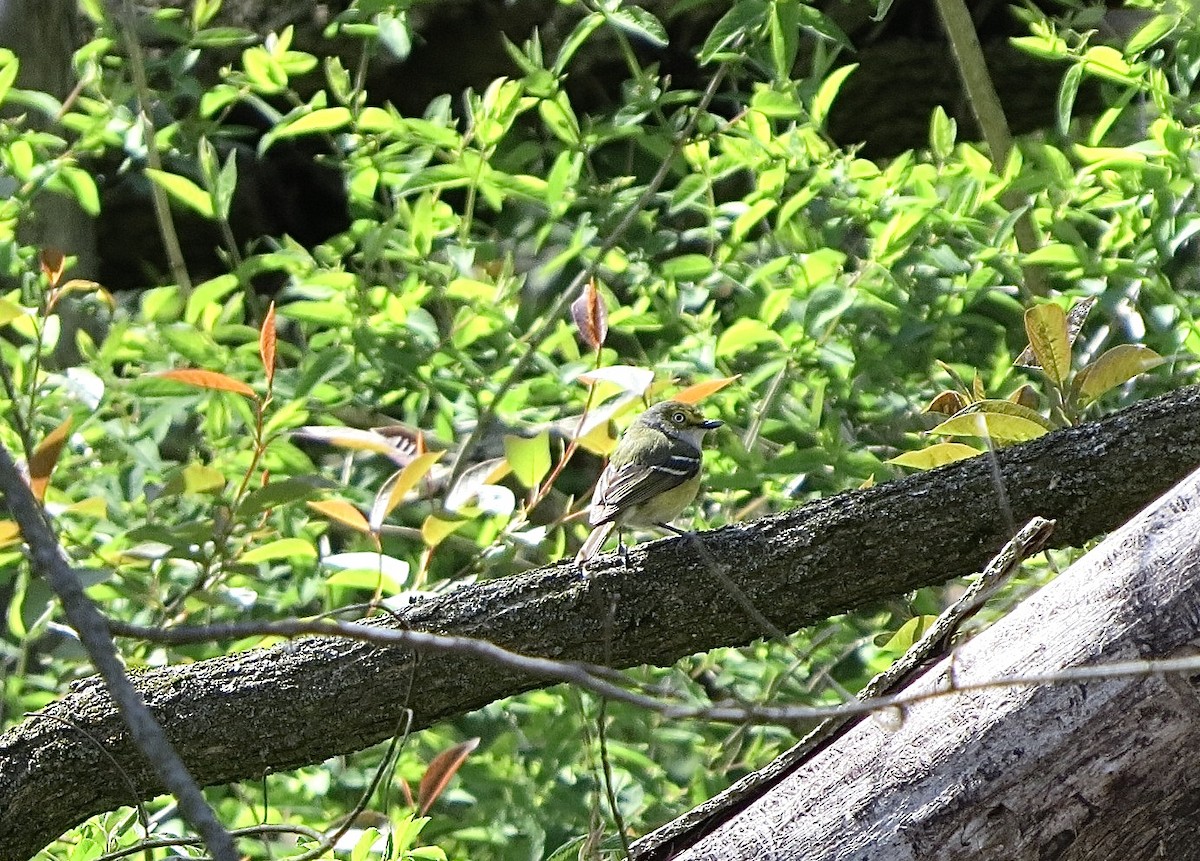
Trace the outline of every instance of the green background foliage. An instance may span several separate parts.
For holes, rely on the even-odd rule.
[[[26,455],[71,417],[44,504],[105,613],[143,624],[284,618],[518,573],[574,552],[585,532],[577,516],[609,444],[642,404],[703,381],[737,377],[701,405],[726,423],[706,456],[705,494],[680,525],[706,528],[767,514],[902,472],[889,458],[931,445],[924,406],[958,376],[968,400],[1001,399],[1032,382],[1035,410],[1049,422],[1078,421],[1191,379],[1196,351],[1197,100],[1193,90],[1200,54],[1195,8],[1165,5],[1123,42],[1028,11],[1019,47],[1063,72],[1055,126],[1020,140],[1006,164],[997,164],[939,108],[928,118],[929,146],[876,162],[831,141],[824,126],[841,84],[854,73],[852,45],[817,9],[794,0],[734,1],[696,52],[711,91],[676,88],[641,49],[669,42],[667,27],[648,11],[613,0],[577,4],[577,26],[553,46],[537,37],[508,47],[520,73],[476,92],[448,93],[415,117],[373,102],[353,64],[408,53],[412,39],[404,4],[358,1],[329,25],[341,55],[297,51],[288,32],[262,35],[214,24],[215,1],[154,14],[147,90],[135,83],[124,33],[97,3],[86,3],[96,35],[75,57],[83,87],[54,132],[13,121],[0,127],[0,166],[18,190],[0,205],[0,265],[9,281],[0,309],[9,336],[0,345],[8,386],[0,442]],[[539,858],[592,833],[602,854],[616,849],[601,785],[595,697],[557,686],[497,704],[406,739],[365,824],[400,830],[412,813],[400,781],[414,788],[436,753],[470,737],[482,738],[406,851],[394,840],[393,857]],[[161,188],[178,213],[191,210],[221,228],[223,272],[194,284],[147,273],[143,291],[117,297],[102,338],[60,326],[57,277],[17,235],[35,194],[49,188],[98,213],[101,199],[86,164],[104,157]],[[904,646],[888,634],[941,604],[933,590],[774,644],[714,652],[634,675],[678,696],[830,704],[863,684]],[[765,763],[794,740],[787,730],[674,722],[610,704],[604,714],[615,793],[626,827],[643,834]],[[229,113],[247,104],[270,119],[258,153],[297,140],[318,144],[348,194],[349,227],[311,249],[284,235],[237,243],[228,228],[247,169]],[[6,598],[4,723],[11,726],[92,671],[10,532],[0,535],[0,588]],[[1076,370],[1119,343],[1152,348],[1166,363],[1065,415],[1045,374],[1012,365],[1027,341],[1024,310],[1041,302],[1068,309],[1083,298],[1096,303],[1073,349]],[[385,752],[376,750],[208,794],[231,828],[268,820],[325,828],[353,806]],[[584,49],[596,43],[628,66],[619,100],[610,109],[579,111],[566,86]],[[140,836],[131,813],[97,816],[44,855],[83,860]],[[568,305],[590,279],[607,309],[608,338],[599,350],[582,341]],[[219,655],[227,645],[170,648],[124,643],[129,665],[155,666]],[[162,375],[176,369],[203,369],[248,386],[254,397],[216,387]],[[263,365],[264,286],[274,289],[277,361]],[[1074,98],[1083,81],[1100,84],[1106,108],[1098,115],[1075,115]],[[12,89],[15,60],[0,57],[0,90],[11,105],[33,100]],[[1013,231],[1027,213],[1042,245],[1022,253]],[[58,338],[76,339],[81,361],[67,368],[53,360]],[[1051,292],[1034,298],[1022,285],[1031,266],[1044,273]],[[242,842],[256,856],[286,857],[287,846]],[[72,284],[72,296],[103,305],[95,284]],[[209,54],[229,62],[214,80],[199,71]],[[351,433],[385,425],[404,425],[400,437]],[[140,101],[155,105],[153,135],[138,116]]]

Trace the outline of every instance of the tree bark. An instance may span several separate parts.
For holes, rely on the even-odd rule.
[[[1200,858],[1200,799],[1192,788],[1200,739],[1200,701],[1194,669],[1189,675],[1143,675],[1039,685],[1015,685],[963,691],[909,705],[898,728],[866,717],[755,799],[742,799],[742,809],[700,837],[687,833],[664,845],[650,835],[632,855],[639,861],[666,858],[682,861],[758,859],[888,859],[892,861],[966,861],[981,858],[1066,859]],[[1015,610],[924,673],[903,692],[914,694],[1108,663],[1194,655],[1200,631],[1200,474],[1198,470]]]
[[[1097,422],[1056,432],[1033,442],[908,478],[828,498],[785,513],[703,534],[706,549],[771,625],[786,631],[980,569],[1019,525],[1036,515],[1057,519],[1056,545],[1076,545],[1116,527],[1200,463],[1200,388],[1192,387],[1141,403]],[[201,785],[229,782],[322,761],[382,741],[394,732],[404,707],[413,708],[415,729],[544,684],[546,680],[495,666],[470,655],[424,653],[314,637],[283,646],[142,673],[135,681]],[[666,665],[697,651],[744,644],[764,635],[760,625],[742,610],[702,562],[688,539],[675,538],[644,545],[629,553],[627,569],[613,557],[602,558],[588,580],[570,563],[468,587],[412,607],[402,618],[408,628],[480,638],[526,654],[624,667],[643,663]],[[86,817],[160,792],[147,763],[136,753],[105,689],[89,680],[0,738],[0,859],[24,859]],[[112,755],[133,787],[113,770]],[[101,741],[102,751],[79,730]]]

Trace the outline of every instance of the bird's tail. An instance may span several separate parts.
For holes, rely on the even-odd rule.
[[[584,563],[598,552],[611,533],[616,524],[612,522],[597,525],[588,536],[575,558],[576,563]]]

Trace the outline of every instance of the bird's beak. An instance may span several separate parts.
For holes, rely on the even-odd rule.
[[[709,419],[700,423],[700,427],[707,431],[708,430],[712,430],[723,426],[724,422],[720,420],[713,419]]]

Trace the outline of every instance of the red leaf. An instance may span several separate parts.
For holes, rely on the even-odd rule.
[[[438,754],[430,763],[420,782],[418,789],[419,815],[424,816],[430,807],[443,791],[450,780],[473,750],[478,747],[481,738],[475,737],[458,744]]]
[[[63,273],[65,260],[64,254],[60,249],[52,247],[42,248],[39,254],[40,267],[51,287],[56,286],[61,278]]]
[[[592,349],[599,350],[605,341],[608,331],[608,312],[594,280],[590,280],[580,295],[571,305],[572,317],[581,338]]]
[[[275,305],[272,300],[265,317],[260,332],[259,344],[260,348],[260,354],[265,373],[268,386],[272,384],[275,371],[276,357],[276,344]]]

